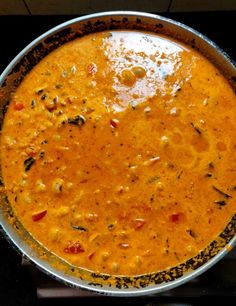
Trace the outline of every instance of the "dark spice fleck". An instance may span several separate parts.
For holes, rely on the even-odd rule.
[[[45,100],[47,96],[48,95],[44,94],[41,96],[41,100]]]
[[[110,230],[114,229],[115,225],[114,227],[114,224],[110,224],[106,227]]]
[[[173,169],[175,168],[175,165],[172,163],[170,162],[167,164],[168,168]]]
[[[3,186],[4,185],[2,177],[0,175],[0,186]]]
[[[25,171],[29,171],[32,166],[35,162],[36,160],[32,157],[27,158],[24,162],[25,170]]]
[[[197,234],[195,233],[196,232],[191,229],[189,229],[188,228],[187,233],[189,233],[190,236],[194,238],[198,237],[197,236]]]
[[[174,254],[177,260],[179,261],[180,259],[177,252],[174,252]]]
[[[43,145],[43,144],[47,144],[48,142],[48,140],[44,140],[40,143]]]
[[[209,169],[214,169],[214,165],[213,162],[210,162],[208,165]]]
[[[55,87],[57,89],[61,89],[62,88],[62,84],[56,84]]]
[[[45,152],[43,151],[42,150],[39,154],[39,157],[42,158],[45,156]]]
[[[183,173],[183,170],[181,170],[177,176],[177,179],[180,179]]]
[[[5,204],[9,205],[10,203],[8,199],[7,195],[3,195],[2,198],[2,200]]]
[[[41,89],[35,92],[39,95],[42,93],[43,93],[43,91],[45,90]]]
[[[211,173],[207,173],[206,172],[205,177],[212,177],[214,175]]]
[[[150,198],[150,203],[153,203],[154,201],[154,194],[152,194]]]

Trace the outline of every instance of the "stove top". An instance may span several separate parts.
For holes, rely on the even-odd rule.
[[[22,258],[6,241],[0,231],[0,305],[3,306],[50,305],[56,301],[57,305],[71,305],[86,304],[92,301],[97,304],[108,305],[113,304],[114,306],[121,303],[121,298],[110,298],[77,289],[73,289],[65,286],[50,278],[29,263],[24,257]],[[200,305],[208,298],[216,298],[218,302],[222,296],[225,300],[220,304],[224,306],[226,297],[236,297],[236,249],[232,251],[213,267],[202,275],[183,285],[159,295],[154,295],[142,298],[128,298],[122,299],[122,303],[133,305],[163,305],[173,306]],[[2,45],[1,49],[0,72],[4,69],[13,57],[19,53],[23,48],[35,38],[47,30],[60,23],[76,16],[1,16],[0,20]],[[230,12],[180,13],[161,14],[184,23],[203,33],[215,42],[229,54],[232,58],[236,59],[236,45],[234,39],[236,11]],[[12,23],[15,27],[9,27]],[[68,304],[68,297],[70,301]]]

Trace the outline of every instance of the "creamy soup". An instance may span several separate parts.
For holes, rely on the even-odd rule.
[[[234,199],[236,191],[236,97],[228,82],[208,60],[191,48],[164,36],[135,31],[112,31],[92,34],[75,40],[60,47],[44,58],[25,78],[12,97],[3,125],[1,148],[2,171],[7,195],[17,217],[34,238],[50,251],[73,265],[108,274],[134,275],[157,271],[174,266],[192,257],[209,244],[226,226],[236,211]]]

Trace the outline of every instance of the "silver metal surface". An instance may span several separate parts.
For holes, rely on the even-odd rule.
[[[134,21],[138,18],[147,24],[153,25],[159,23],[163,24],[170,34],[172,36],[185,42],[190,44],[194,41],[197,48],[215,64],[226,77],[236,76],[236,67],[232,60],[217,46],[211,41],[201,34],[186,26],[178,22],[156,15],[146,13],[136,12],[116,11],[89,15],[73,19],[54,28],[37,38],[19,53],[8,66],[2,74],[0,78],[0,86],[7,76],[22,58],[34,47],[52,35],[60,31],[69,27],[76,27],[88,21],[93,22],[97,20],[101,21],[109,19],[120,20],[125,16]],[[176,287],[196,277],[211,267],[223,257],[228,252],[226,248],[222,249],[218,254],[199,268],[173,281],[137,289],[138,288],[120,289],[106,286],[102,287],[94,287],[85,281],[79,279],[54,268],[47,260],[38,257],[37,253],[19,235],[17,231],[7,220],[4,211],[0,209],[0,223],[6,236],[15,247],[19,251],[27,257],[40,269],[52,277],[62,282],[71,286],[80,288],[103,294],[117,296],[136,296],[156,294]],[[236,237],[234,237],[227,246],[232,246],[236,244]]]

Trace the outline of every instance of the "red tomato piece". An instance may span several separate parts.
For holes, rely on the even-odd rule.
[[[35,222],[41,220],[44,216],[45,218],[46,213],[47,215],[47,210],[43,210],[45,211],[42,211],[38,213],[32,215],[33,222],[34,220]]]
[[[169,216],[171,222],[176,223],[178,223],[183,219],[184,215],[183,213],[179,212],[180,213],[175,213],[171,215],[170,214],[170,218]]]
[[[84,249],[79,242],[74,242],[76,243],[73,243],[67,246],[64,250],[65,253],[74,254],[76,254],[81,253],[85,251]]]
[[[110,122],[111,127],[116,128],[118,125],[119,124],[119,120],[117,119],[111,119]]]
[[[94,258],[95,252],[92,252],[92,253],[88,255],[88,259],[91,260],[92,260],[93,256]]]
[[[36,154],[36,152],[32,151],[26,154],[29,155],[27,156],[34,157]]]
[[[14,105],[14,110],[20,111],[21,110],[24,108],[24,104],[22,103],[16,102]]]

